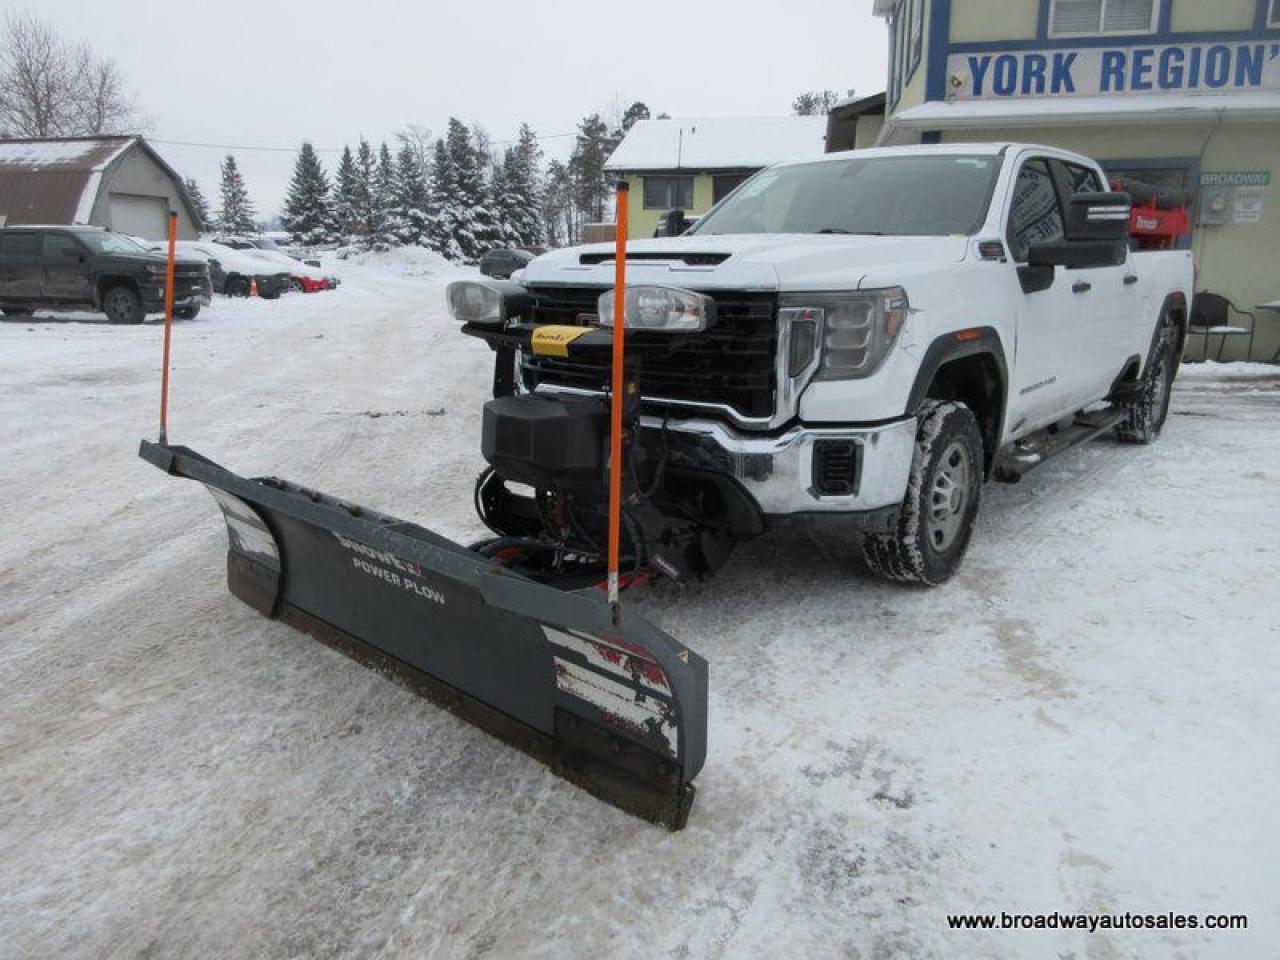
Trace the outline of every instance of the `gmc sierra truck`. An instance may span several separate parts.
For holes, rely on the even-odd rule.
[[[0,308],[6,316],[27,316],[37,309],[64,310],[87,310],[104,313],[112,323],[140,324],[147,315],[163,312],[167,264],[166,255],[148,250],[129,237],[100,228],[84,226],[17,226],[0,228]],[[174,316],[191,320],[211,298],[210,274],[205,262],[180,256],[175,263]]]
[[[627,331],[628,426],[624,500],[627,562],[634,571],[682,579],[712,573],[740,540],[760,534],[779,516],[842,519],[870,569],[890,579],[935,585],[954,575],[969,543],[985,480],[1013,482],[1047,457],[1109,430],[1121,442],[1150,444],[1162,429],[1186,331],[1194,275],[1190,251],[1134,252],[1128,240],[1131,199],[1109,189],[1102,167],[1087,157],[1045,146],[1010,143],[937,145],[856,151],[773,165],[746,181],[683,235],[628,244],[626,303],[615,304],[613,244],[559,250],[536,258],[512,281],[459,281],[449,288],[450,307],[466,333],[485,339],[496,352],[494,398],[485,408],[483,450],[489,466],[476,485],[477,510],[497,536],[479,548],[544,581],[598,577],[606,505],[608,346],[619,321]]]

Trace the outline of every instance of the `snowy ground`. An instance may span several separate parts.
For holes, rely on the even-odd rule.
[[[1280,710],[1280,603],[1280,370],[1234,366],[1183,369],[1165,436],[1151,449],[1097,442],[1051,463],[1016,487],[990,486],[964,574],[933,593],[880,585],[795,531],[751,544],[710,584],[643,597],[649,615],[711,662],[710,754],[688,830],[672,835],[613,810],[417,697],[234,601],[224,590],[224,525],[206,494],[137,460],[137,439],[154,433],[161,328],[39,320],[0,323],[0,479],[6,499],[0,549],[0,948],[3,956],[749,957],[753,956],[1130,958],[1273,957],[1280,937]],[[276,473],[467,538],[481,532],[470,508],[490,354],[444,319],[439,271],[424,260],[346,262],[339,291],[271,302],[223,302],[175,330],[172,435],[246,474]],[[1247,913],[1248,932],[950,932],[946,913],[1007,911]]]

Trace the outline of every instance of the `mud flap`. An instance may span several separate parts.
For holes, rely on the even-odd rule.
[[[221,507],[228,531],[228,582],[231,593],[265,616],[276,618],[382,671],[500,739],[549,765],[557,774],[630,813],[677,830],[684,826],[694,797],[693,781],[706,758],[707,670],[705,661],[634,611],[627,611],[621,628],[612,627],[605,598],[597,591],[566,592],[531,581],[426,529],[281,480],[241,478],[190,449],[142,441],[139,456],[170,474],[201,481]]]

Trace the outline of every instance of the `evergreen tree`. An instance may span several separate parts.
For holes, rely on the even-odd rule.
[[[206,199],[196,181],[192,178],[186,178],[184,182],[185,189],[199,219],[203,230],[211,230],[215,224]]]
[[[567,165],[558,160],[552,160],[548,166],[542,200],[542,217],[546,238],[551,246],[560,246],[574,243],[578,235],[578,220],[573,177]]]
[[[428,245],[449,260],[461,261],[465,256],[455,236],[455,226],[459,217],[459,209],[455,201],[456,189],[456,178],[451,156],[445,142],[442,138],[435,143],[431,174],[431,215],[428,231]]]
[[[431,197],[427,171],[423,165],[420,153],[409,142],[403,142],[396,158],[394,178],[393,201],[389,229],[401,244],[432,246],[432,237]]]
[[[354,236],[356,229],[357,172],[355,162],[350,148],[345,146],[337,170],[333,193],[333,212],[337,239],[341,242],[347,242]]]
[[[288,194],[284,202],[281,220],[285,229],[289,231],[292,242],[308,246],[316,246],[335,239],[335,227],[330,206],[330,183],[317,154],[310,142],[304,142],[300,148]]]
[[[516,238],[515,243],[521,246],[541,245],[545,239],[543,215],[543,189],[539,170],[542,151],[534,132],[528,124],[521,124],[518,142],[504,157],[504,170],[507,189],[511,194],[509,223]]]
[[[445,229],[464,260],[476,260],[482,255],[494,232],[494,219],[488,204],[487,163],[483,163],[472,139],[471,131],[457,119],[450,117],[444,145],[447,162],[444,172],[446,177],[437,179],[438,206]]]
[[[361,138],[355,156],[355,163],[352,210],[354,238],[363,245],[369,245],[377,228],[378,215],[376,193],[377,160],[370,144]]]
[[[827,115],[839,100],[839,96],[835,91],[828,89],[813,91],[807,91],[796,97],[792,104],[793,113],[797,116]]]
[[[499,242],[503,246],[520,246],[521,242],[515,224],[517,217],[517,207],[516,198],[511,185],[514,172],[514,149],[508,148],[503,154],[502,159],[493,162],[489,184],[491,196],[491,208],[494,214]]]
[[[612,152],[614,141],[604,120],[597,114],[591,114],[580,121],[575,147],[568,166],[573,178],[576,205],[583,216],[594,222],[604,222],[611,195],[611,185],[604,169],[604,164]]]
[[[373,250],[386,250],[399,243],[395,220],[396,194],[396,174],[395,167],[388,145],[384,142],[380,146],[378,163],[372,180],[370,233],[365,243]]]
[[[479,259],[486,251],[508,244],[507,232],[500,218],[498,193],[493,180],[495,161],[487,134],[480,127],[473,127],[471,131],[473,162],[472,168],[477,176],[479,201],[473,208],[474,234],[476,248],[471,259]],[[459,183],[466,182],[464,177]]]
[[[219,229],[233,233],[257,233],[257,228],[255,221],[256,212],[250,200],[242,177],[233,156],[228,153],[221,167],[221,206],[217,220]]]
[[[636,100],[623,113],[620,124],[620,134],[625,135],[637,121],[650,119],[650,111],[645,103]]]

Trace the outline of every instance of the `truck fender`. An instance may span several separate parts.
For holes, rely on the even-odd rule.
[[[1002,343],[996,330],[990,326],[979,326],[946,333],[934,339],[927,349],[918,370],[904,411],[906,415],[913,415],[921,409],[939,372],[946,364],[969,357],[989,356],[998,370],[997,396],[990,423],[983,425],[984,443],[989,448],[985,451],[988,469],[1003,438],[1008,396],[1008,370]]]
[[[1156,349],[1160,332],[1166,318],[1172,318],[1176,328],[1176,340],[1174,356],[1175,367],[1180,364],[1189,325],[1189,312],[1185,296],[1179,291],[1175,291],[1165,298],[1152,329],[1149,346],[1138,379],[1145,375]]]

